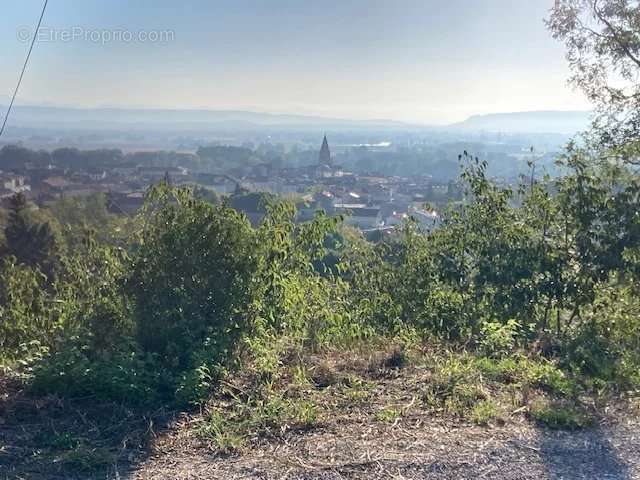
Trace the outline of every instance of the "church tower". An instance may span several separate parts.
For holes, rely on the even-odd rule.
[[[321,165],[332,166],[332,162],[331,155],[327,139],[325,134],[324,136],[322,144],[319,154],[319,164]]]

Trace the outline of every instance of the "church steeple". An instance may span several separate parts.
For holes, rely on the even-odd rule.
[[[330,151],[326,135],[324,135],[322,145],[319,154],[319,164],[323,165],[332,166],[332,161]]]

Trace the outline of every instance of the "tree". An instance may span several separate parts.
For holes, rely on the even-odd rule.
[[[128,291],[132,294],[140,344],[147,351],[158,353],[165,363],[187,368],[200,348],[207,347],[211,361],[223,359],[231,352],[235,341],[249,321],[246,308],[254,300],[256,261],[254,235],[249,223],[242,215],[225,206],[215,206],[194,198],[189,190],[174,189],[164,183],[150,190],[148,203],[144,212],[144,228],[133,261],[131,276],[128,282]]]
[[[50,277],[54,274],[58,260],[58,246],[56,237],[49,222],[37,222],[30,218],[26,198],[20,193],[13,196],[10,201],[8,222],[5,231],[5,237],[6,245],[1,253],[2,257],[11,255],[15,257],[19,264],[39,267],[43,273]]]
[[[557,0],[546,23],[554,38],[564,42],[567,49],[567,58],[573,73],[570,82],[583,91],[596,108],[593,132],[595,143],[606,148],[615,147],[617,152],[627,160],[637,163],[640,146],[640,48],[640,4],[635,0]]]

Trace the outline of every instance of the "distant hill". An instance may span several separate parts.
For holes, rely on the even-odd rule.
[[[45,106],[20,105],[14,107],[9,126],[28,128],[47,128],[81,130],[105,129],[110,130],[169,130],[174,131],[197,130],[205,130],[213,128],[223,128],[227,130],[242,130],[267,127],[272,129],[293,128],[376,128],[392,129],[406,128],[407,124],[390,120],[353,120],[301,115],[279,114],[226,110],[171,109],[97,108],[80,108]],[[5,106],[0,106],[1,111],[7,110]]]
[[[552,133],[573,134],[588,128],[591,112],[583,111],[531,111],[528,112],[498,113],[472,116],[462,122],[450,125],[448,128],[468,130],[481,130],[494,132],[517,133]]]
[[[37,131],[80,132],[151,132],[196,133],[215,131],[224,132],[273,131],[316,131],[320,130],[367,131],[422,131],[463,131],[472,132],[483,131],[513,133],[534,133],[573,134],[585,129],[588,125],[590,112],[580,111],[537,111],[475,115],[462,122],[440,127],[414,124],[385,119],[356,120],[306,115],[280,114],[235,110],[115,108],[86,108],[33,105],[16,105],[13,109],[8,128],[29,129]],[[6,106],[0,104],[0,112],[6,111]]]

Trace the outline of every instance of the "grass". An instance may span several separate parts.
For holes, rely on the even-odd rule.
[[[547,428],[573,430],[589,426],[594,419],[579,403],[598,394],[552,362],[544,359],[519,355],[501,358],[484,357],[469,353],[434,348],[397,349],[386,346],[368,349],[316,352],[306,357],[283,361],[278,377],[263,378],[246,369],[228,374],[215,394],[203,408],[202,413],[193,413],[192,434],[217,453],[247,452],[264,441],[289,442],[292,436],[323,425],[328,430],[373,425],[381,431],[402,422],[402,428],[419,428],[435,417],[447,424],[463,423],[499,427],[524,420]],[[27,436],[21,435],[13,441],[24,451],[38,451],[24,471],[42,464],[61,473],[102,471],[121,457],[123,441],[130,443],[129,450],[144,449],[148,431],[148,422],[134,411],[115,405],[78,416],[76,403],[60,409],[57,398],[47,397],[50,425]],[[9,419],[17,433],[22,417],[17,412]],[[7,461],[18,468],[25,459],[14,456]],[[11,406],[12,411],[27,405],[22,399]],[[88,431],[84,418],[100,426]],[[41,421],[39,407],[30,412]],[[63,418],[57,419],[60,411],[65,412]]]
[[[567,430],[577,430],[588,426],[593,423],[593,418],[583,409],[576,405],[559,402],[551,402],[542,400],[538,400],[532,403],[529,412],[530,417],[537,422],[549,428]]]
[[[64,452],[55,458],[54,462],[59,463],[67,469],[72,471],[85,472],[94,472],[105,468],[114,462],[115,456],[113,452],[104,448],[94,448],[87,446],[82,446]]]
[[[503,420],[504,412],[526,410],[529,406],[530,398],[545,396],[568,405],[576,404],[578,394],[581,390],[580,384],[551,361],[541,358],[532,359],[522,355],[500,358],[484,357],[468,353],[456,353],[450,352],[443,355],[437,355],[427,358],[426,367],[431,374],[423,393],[424,404],[435,414],[451,415],[481,425],[486,425],[494,420]],[[551,415],[546,415],[549,421],[535,420],[543,423],[556,424],[562,429],[563,421],[561,417],[554,421]],[[567,427],[573,428],[567,413]],[[584,421],[575,421],[576,426],[583,425]]]
[[[402,411],[394,407],[386,407],[376,412],[375,417],[377,421],[388,423],[393,423],[397,420],[402,417]]]
[[[489,379],[495,382],[507,384],[514,384],[522,386],[541,388],[549,392],[561,395],[571,395],[579,389],[578,385],[559,368],[550,361],[543,359],[530,359],[524,356],[518,356],[500,359],[496,359],[485,357],[473,357],[472,361],[480,372]]]
[[[350,377],[349,380],[348,385],[344,387],[342,391],[345,401],[349,404],[361,406],[369,402],[372,396],[372,384],[357,377]]]
[[[492,421],[499,418],[500,416],[499,408],[495,401],[491,400],[482,400],[472,407],[471,411],[469,414],[469,419],[474,423],[478,425],[488,425]]]
[[[285,432],[314,428],[321,413],[329,419],[343,415],[374,419],[378,422],[393,424],[409,413],[399,403],[410,394],[419,400],[415,413],[442,416],[482,425],[503,424],[512,412],[528,412],[531,420],[558,428],[575,428],[587,424],[584,417],[577,415],[578,409],[544,409],[530,405],[531,398],[545,398],[568,406],[573,405],[578,385],[555,364],[546,360],[516,356],[505,358],[483,357],[468,353],[428,351],[419,353],[396,348],[375,352],[347,352],[319,354],[303,363],[284,365],[281,381],[261,389],[253,385],[238,386],[238,392],[253,392],[253,396],[231,395],[231,399],[222,398],[212,405],[198,432],[218,450],[227,452],[241,450],[255,437],[281,437]]]
[[[271,391],[265,398],[244,400],[236,398],[226,406],[214,406],[208,413],[198,430],[199,436],[211,442],[219,450],[227,453],[240,450],[247,444],[249,438],[260,436],[280,436],[290,430],[304,430],[312,427],[318,422],[318,414],[316,406],[312,402],[299,399],[291,399]]]
[[[265,392],[253,398],[232,397],[231,401],[221,402],[213,406],[198,433],[217,449],[225,452],[241,450],[251,439],[263,436],[280,437],[286,432],[311,428],[317,425],[320,412],[330,420],[344,415],[360,419],[370,418],[381,423],[394,424],[402,417],[408,416],[408,409],[401,406],[402,399],[412,395],[411,412],[420,415],[433,415],[480,425],[503,425],[513,415],[525,415],[534,422],[554,428],[576,429],[589,425],[591,419],[578,404],[578,392],[584,393],[577,381],[549,360],[521,355],[499,358],[479,356],[473,353],[436,350],[421,351],[387,347],[377,351],[331,352],[321,353],[300,363],[282,367],[289,372],[281,375],[282,382],[269,385]],[[259,391],[253,386],[244,386],[240,391]]]
[[[487,394],[483,386],[482,379],[479,371],[472,362],[468,361],[467,357],[452,354],[442,359],[436,359],[431,368],[431,377],[423,396],[424,403],[434,412],[443,412],[457,416],[464,417],[473,406],[479,401],[487,399]]]

